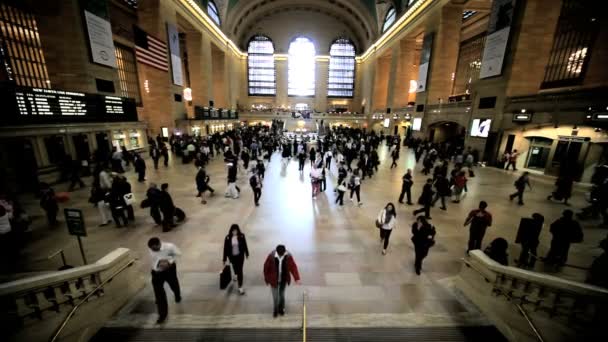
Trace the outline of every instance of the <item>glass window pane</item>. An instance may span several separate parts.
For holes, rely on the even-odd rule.
[[[308,38],[300,37],[292,41],[289,48],[288,77],[288,95],[293,96],[315,96],[315,57],[316,53],[314,45]]]
[[[252,38],[248,46],[248,79],[249,95],[276,95],[276,82],[274,58],[274,47],[272,41],[266,36],[259,35]]]
[[[384,32],[395,22],[396,18],[396,11],[392,6],[388,11],[385,17],[383,25],[382,32]]]
[[[211,18],[218,26],[220,25],[220,21],[219,12],[217,8],[217,7],[213,1],[209,1],[208,3],[207,10],[208,14]]]
[[[347,39],[337,39],[332,45],[330,49],[329,78],[328,76],[328,97],[353,97],[354,91],[355,59],[355,46]]]

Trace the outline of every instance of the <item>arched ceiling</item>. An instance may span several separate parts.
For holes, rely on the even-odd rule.
[[[378,32],[375,8],[376,4],[375,0],[229,0],[221,29],[230,37],[244,50],[251,36],[258,33],[268,35],[275,43],[275,50],[280,53],[286,53],[288,46],[287,42],[297,35],[309,36],[317,44],[317,54],[327,54],[329,50],[329,44],[334,38],[343,37],[351,39],[356,46],[358,52],[365,51],[377,37]]]

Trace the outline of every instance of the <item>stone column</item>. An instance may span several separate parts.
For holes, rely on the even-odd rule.
[[[388,79],[389,74],[390,70],[391,59],[390,55],[386,55],[379,57],[377,57],[376,61],[377,65],[375,69],[375,75],[373,83],[373,95],[372,102],[371,111],[383,111],[386,109],[387,101]]]
[[[313,109],[323,112],[327,112],[327,97],[328,87],[329,63],[329,59],[318,59],[314,62],[316,63],[315,88],[315,104]]]
[[[439,97],[446,103],[451,93],[453,81],[451,76],[456,70],[458,56],[460,43],[460,36],[462,21],[463,6],[448,4],[443,7],[439,12],[435,27],[431,31],[435,32],[427,85],[427,104],[435,104],[439,103]]]
[[[186,33],[186,47],[188,54],[190,77],[190,86],[192,90],[193,106],[208,106],[209,96],[209,74],[208,70],[210,63],[210,52],[204,48],[204,44],[205,40],[199,32],[192,31]],[[209,43],[208,38],[205,42]]]
[[[288,63],[287,59],[275,59],[276,81],[276,106],[286,106],[290,104],[288,98]]]
[[[397,81],[397,75],[400,53],[400,44],[395,44],[392,48],[388,76],[387,74],[388,79],[387,84],[387,94],[386,107],[391,109],[394,105],[395,88]]]
[[[404,38],[399,43],[399,53],[397,70],[395,74],[395,78],[393,100],[392,106],[396,108],[403,108],[407,106],[409,99],[409,92],[410,80],[417,78],[412,78],[415,69],[414,64],[418,64],[415,60],[416,50],[416,43],[414,38]]]

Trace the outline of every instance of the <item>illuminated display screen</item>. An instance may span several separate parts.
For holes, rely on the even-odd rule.
[[[2,124],[20,124],[90,122],[125,121],[137,121],[137,115],[135,101],[127,98],[58,90],[24,87],[9,86],[0,86],[0,98],[7,113],[2,120]]]

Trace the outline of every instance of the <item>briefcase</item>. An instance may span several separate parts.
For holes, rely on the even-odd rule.
[[[220,289],[224,290],[225,289],[227,288],[231,281],[232,276],[231,275],[231,269],[229,265],[226,265],[220,274]]]

